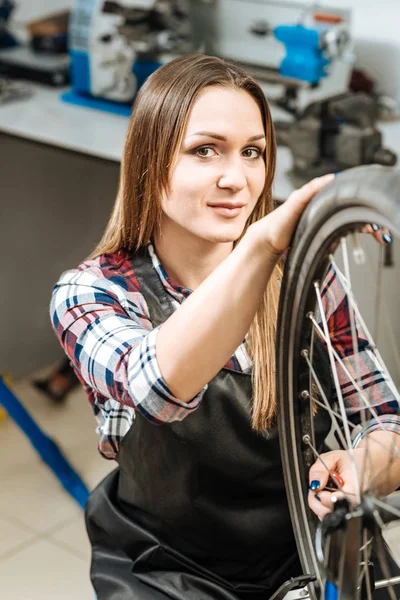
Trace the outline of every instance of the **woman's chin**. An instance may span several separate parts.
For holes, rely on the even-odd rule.
[[[205,234],[203,237],[209,241],[215,243],[233,243],[239,239],[243,232],[243,228],[236,227],[227,232],[226,228],[224,231],[217,231],[215,230],[207,232]]]
[[[220,236],[212,235],[204,237],[204,239],[211,243],[217,244],[228,243],[234,243],[240,236],[240,234],[236,236],[218,235]]]

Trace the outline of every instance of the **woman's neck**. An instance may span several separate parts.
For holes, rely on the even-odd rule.
[[[156,253],[163,267],[172,281],[177,284],[192,290],[196,289],[231,252],[233,247],[233,242],[217,243],[199,238],[179,227],[179,231],[176,231],[176,226],[163,227],[161,235],[156,235],[153,241]]]

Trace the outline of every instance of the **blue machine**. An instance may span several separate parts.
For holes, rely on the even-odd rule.
[[[275,38],[284,44],[287,53],[280,66],[279,72],[282,76],[295,78],[306,81],[311,84],[315,84],[328,75],[326,68],[331,62],[327,57],[320,43],[321,35],[326,32],[326,28],[308,28],[299,24],[297,25],[282,25],[275,28],[274,31]]]
[[[184,38],[180,37],[179,30],[186,17],[179,8],[177,0],[171,0],[167,6],[157,0],[75,0],[70,21],[70,49],[72,90],[62,96],[65,101],[122,114],[130,114],[133,98],[145,79],[160,66],[166,53],[177,51]]]
[[[112,3],[101,0],[75,0],[70,21],[70,34],[69,45],[71,61],[71,91],[62,95],[63,101],[129,116],[133,99],[137,90],[146,77],[161,64],[152,60],[143,62],[139,62],[133,42],[127,39],[121,32],[126,20],[123,12],[129,9],[129,5],[138,5],[134,1],[117,3]]]

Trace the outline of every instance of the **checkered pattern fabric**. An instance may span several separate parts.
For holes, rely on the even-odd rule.
[[[148,307],[135,275],[130,256],[125,253],[116,253],[85,262],[77,268],[64,273],[54,288],[50,309],[53,327],[87,394],[98,423],[99,449],[104,458],[112,459],[116,457],[121,441],[132,426],[137,411],[156,424],[182,420],[199,406],[207,385],[188,403],[174,396],[163,378],[158,365],[155,349],[156,338],[159,328],[152,325]],[[347,365],[354,371],[347,301],[332,266],[324,283],[322,295],[333,344]],[[361,357],[364,388],[379,415],[385,415],[385,428],[400,432],[399,407],[387,382],[371,359],[363,332],[359,330],[359,354],[357,358]],[[175,310],[192,291],[173,284],[157,258],[153,246],[149,244],[149,251],[153,265]],[[358,424],[361,406],[357,393],[342,372],[341,384],[349,416]],[[251,364],[244,342],[237,350],[226,366],[232,370],[251,371]],[[370,419],[363,434],[382,426],[376,419]]]

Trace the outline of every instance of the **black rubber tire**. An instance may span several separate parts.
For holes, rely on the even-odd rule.
[[[327,256],[330,248],[343,232],[351,230],[364,223],[375,223],[389,228],[393,234],[400,238],[400,171],[390,167],[372,165],[348,170],[340,174],[314,198],[300,220],[286,262],[281,292],[277,332],[277,378],[278,420],[283,468],[289,504],[298,550],[304,573],[318,574],[318,567],[314,551],[314,539],[316,519],[311,513],[306,502],[307,492],[307,475],[302,459],[303,451],[300,421],[301,417],[298,409],[299,377],[301,366],[302,324],[308,311],[314,309],[315,293],[311,282],[320,280],[329,261]],[[320,596],[314,587],[310,590],[312,599]]]

